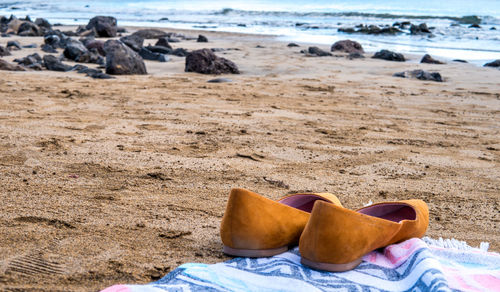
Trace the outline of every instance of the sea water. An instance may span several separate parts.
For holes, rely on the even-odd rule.
[[[53,0],[32,0],[30,1],[0,1],[0,15],[23,17],[27,15],[33,18],[40,17],[46,18],[52,23],[60,23],[69,25],[86,24],[90,18],[96,15],[110,15],[116,17],[120,26],[148,26],[275,35],[281,40],[329,45],[338,40],[349,39],[358,41],[364,46],[366,51],[376,51],[382,49],[389,49],[404,53],[422,54],[428,53],[433,56],[448,59],[464,59],[478,64],[500,58],[500,0],[476,0],[472,1],[454,0],[440,1],[430,0],[408,1],[393,0],[291,1],[278,0],[270,1],[212,1],[196,0],[192,1],[124,0]],[[389,25],[404,21],[410,21],[416,24],[424,23],[433,28],[431,38],[427,35],[413,35],[406,33],[395,35],[371,35],[349,34],[338,32],[339,27],[352,27],[359,24]],[[480,28],[469,28],[473,22],[479,22]]]

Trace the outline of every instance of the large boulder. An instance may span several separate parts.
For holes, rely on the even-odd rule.
[[[132,34],[132,35],[127,36],[120,38],[120,42],[121,41],[132,49],[137,52],[139,52],[143,46],[144,42],[144,38],[140,37],[142,36]]]
[[[5,47],[1,46],[0,47],[0,57],[7,56],[11,55],[10,51]]]
[[[58,58],[52,55],[45,55],[43,58],[43,64],[48,70],[55,71],[67,72],[73,69],[73,67],[62,63]]]
[[[421,60],[420,64],[421,63],[434,64],[445,64],[445,63],[440,61],[433,58],[428,54],[425,54]]]
[[[500,67],[500,59],[497,59],[497,60],[487,63],[482,66],[486,67],[498,67],[496,68]]]
[[[26,69],[21,66],[14,64],[8,62],[2,59],[0,59],[0,70],[9,71],[26,71]]]
[[[88,49],[84,46],[84,44],[79,41],[74,39],[71,39],[67,41],[66,46],[63,53],[66,58],[77,62],[81,55],[88,53]]]
[[[385,60],[392,61],[404,62],[405,61],[405,57],[402,54],[387,50],[382,50],[380,51],[375,53],[375,54],[372,58]]]
[[[144,29],[134,32],[132,35],[138,36],[144,39],[157,39],[168,36],[168,33],[158,29]]]
[[[104,45],[104,49],[106,53],[106,73],[114,75],[125,75],[138,74],[142,75],[147,74],[146,68],[143,59],[134,51],[120,41],[116,40],[108,40]]]
[[[186,56],[185,67],[185,72],[194,72],[204,74],[238,74],[240,73],[236,65],[231,61],[217,56],[209,49],[203,49],[199,50],[196,50],[190,53]]]
[[[342,40],[334,43],[331,47],[331,51],[340,51],[345,52],[350,54],[353,53],[360,53],[360,54],[364,53],[364,51],[362,47],[358,42],[350,40]]]
[[[413,71],[408,71],[400,72],[393,74],[394,77],[409,78],[417,79],[427,81],[443,82],[442,76],[437,72],[430,72],[422,70],[411,70]]]
[[[86,27],[87,30],[94,29],[98,37],[116,37],[117,33],[117,19],[111,16],[96,16],[89,20],[89,22]]]

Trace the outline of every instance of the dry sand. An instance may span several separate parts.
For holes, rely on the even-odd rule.
[[[159,278],[181,264],[189,262],[214,263],[230,259],[221,252],[219,225],[231,187],[245,187],[273,199],[297,191],[326,191],[336,194],[347,208],[358,208],[369,202],[416,198],[425,200],[431,209],[428,236],[461,239],[474,246],[483,241],[491,242],[490,250],[500,251],[500,71],[461,63],[442,65],[417,64],[420,56],[414,56],[410,62],[401,63],[370,59],[349,60],[342,55],[331,57],[306,57],[298,52],[306,47],[291,48],[271,38],[222,33],[205,33],[211,42],[205,44],[187,41],[172,45],[187,48],[240,48],[217,54],[233,60],[240,68],[243,74],[230,76],[232,83],[214,84],[205,82],[215,77],[183,72],[185,58],[173,57],[170,63],[147,62],[149,76],[120,76],[113,80],[94,80],[77,73],[39,72],[0,72],[0,291],[80,291],[98,290],[117,283],[145,283]],[[418,68],[438,71],[447,79],[444,84],[391,77],[394,72]],[[36,49],[24,49],[6,60],[31,54]],[[19,38],[22,44],[40,42],[40,38]],[[0,39],[1,45],[15,38]]]

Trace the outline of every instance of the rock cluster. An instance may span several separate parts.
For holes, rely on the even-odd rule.
[[[391,25],[370,25],[360,24],[353,27],[342,27],[337,30],[340,32],[351,34],[357,34],[380,35],[384,34],[389,35],[394,35],[398,34],[405,33],[413,35],[420,35],[424,34],[433,37],[431,30],[434,28],[429,28],[426,23],[414,24],[410,22],[406,21],[404,22],[396,22]]]

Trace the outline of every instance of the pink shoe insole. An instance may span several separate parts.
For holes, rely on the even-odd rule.
[[[414,209],[408,205],[395,203],[393,204],[385,204],[369,206],[358,211],[360,213],[380,218],[396,222],[399,222],[403,220],[416,220],[416,213]]]
[[[312,210],[315,201],[320,200],[324,201],[329,202],[329,201],[319,196],[311,194],[301,194],[299,195],[291,196],[283,199],[279,201],[281,203],[300,210],[310,213]]]

